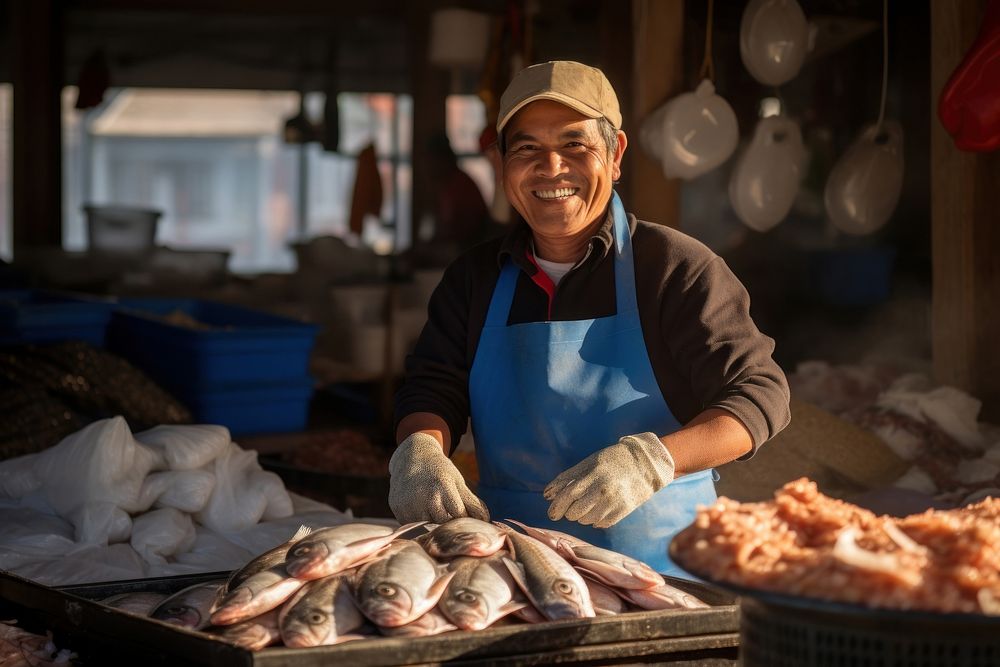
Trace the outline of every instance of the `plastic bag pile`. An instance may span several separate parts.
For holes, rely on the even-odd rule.
[[[92,423],[48,450],[0,463],[0,568],[49,585],[141,578],[234,569],[259,552],[285,541],[301,524],[319,526],[350,522],[354,518],[323,504],[290,495],[277,475],[260,468],[255,450],[244,450],[231,440],[228,428],[214,425],[169,425],[134,434],[121,416]]]
[[[885,365],[869,364],[835,366],[822,361],[807,361],[799,364],[795,372],[789,375],[789,383],[795,397],[815,404],[875,434],[902,459],[911,463],[909,470],[892,485],[898,488],[923,493],[943,501],[946,506],[963,506],[989,496],[1000,496],[1000,429],[997,425],[979,421],[980,400],[954,387],[937,385],[921,373],[904,373]]]

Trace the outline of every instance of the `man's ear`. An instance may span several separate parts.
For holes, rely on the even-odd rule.
[[[617,146],[613,160],[612,179],[614,181],[618,181],[621,176],[621,162],[628,143],[626,135],[622,130],[618,130],[617,135]]]

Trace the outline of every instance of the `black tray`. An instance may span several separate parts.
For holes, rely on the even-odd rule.
[[[0,570],[0,615],[17,618],[30,629],[55,631],[58,646],[71,648],[83,657],[81,664],[108,664],[108,659],[151,667],[155,665],[284,666],[307,667],[332,664],[365,665],[422,664],[448,662],[452,664],[529,664],[607,661],[669,655],[688,664],[721,665],[735,663],[739,612],[730,594],[696,582],[671,581],[714,606],[707,609],[630,613],[618,616],[496,627],[476,632],[453,632],[425,638],[378,638],[328,647],[297,649],[279,647],[253,652],[231,645],[212,635],[185,629],[104,606],[94,601],[121,592],[148,590],[170,593],[195,583],[228,576],[227,572],[49,588]]]

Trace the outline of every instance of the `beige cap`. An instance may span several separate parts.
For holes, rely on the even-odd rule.
[[[609,81],[601,70],[573,61],[551,61],[530,66],[517,73],[501,96],[497,127],[499,133],[516,112],[531,102],[542,99],[552,100],[565,105],[590,118],[604,117],[617,129],[621,129],[622,119],[618,99]]]

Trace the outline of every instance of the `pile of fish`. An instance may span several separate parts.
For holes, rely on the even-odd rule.
[[[255,558],[225,580],[197,584],[168,597],[154,593],[125,593],[101,601],[121,610],[221,636],[228,641],[253,650],[280,643],[290,647],[320,646],[377,636],[427,636],[455,630],[481,630],[500,621],[530,622],[620,614],[635,609],[653,610],[706,608],[706,603],[670,585],[646,564],[612,551],[596,547],[567,534],[531,527],[509,519],[525,532],[521,533],[508,525],[463,517],[440,525],[415,523],[395,529],[358,522],[313,530],[303,527],[287,542]]]

